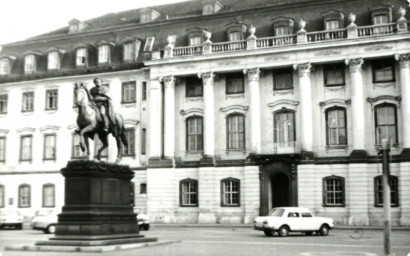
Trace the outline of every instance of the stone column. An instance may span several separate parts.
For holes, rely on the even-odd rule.
[[[365,136],[366,138],[365,129],[365,101],[363,84],[362,75],[362,70],[363,58],[358,58],[344,61],[349,65],[350,72],[351,88],[352,122],[353,140],[352,142],[353,146],[353,150],[350,157],[359,160],[367,157],[367,153],[365,150]]]
[[[259,83],[260,73],[259,68],[254,68],[252,69],[244,70],[244,73],[248,75],[248,80],[250,99],[250,136],[251,134],[250,152],[252,153],[261,154],[261,137],[260,104]]]
[[[313,123],[312,120],[313,116],[312,109],[312,96],[310,79],[311,63],[305,63],[303,64],[295,65],[294,68],[298,70],[300,93],[301,118],[302,122],[301,123],[302,127],[301,132],[301,145],[302,151],[313,157],[313,132],[312,127]]]
[[[203,80],[203,91],[204,113],[204,128],[203,126],[204,134],[204,156],[201,161],[209,164],[213,163],[213,159],[215,154],[214,143],[215,140],[214,135],[214,93],[213,89],[214,79],[215,76],[213,72],[209,72],[205,73],[201,73],[197,75]]]
[[[161,158],[162,150],[162,96],[163,98],[162,91],[162,85],[158,78],[150,80],[150,107],[149,111],[150,115],[149,122],[150,126],[149,127],[149,136],[150,140],[147,144],[149,143],[149,154],[150,160],[158,160]]]
[[[402,100],[401,102],[402,120],[402,124],[403,138],[402,136],[403,148],[402,157],[407,157],[410,161],[410,73],[409,64],[410,54],[405,54],[403,55],[396,55],[395,58],[399,62],[400,68],[400,87]]]
[[[170,159],[174,159],[175,153],[174,155],[175,149],[175,80],[174,76],[167,76],[162,78],[164,85],[165,89],[164,96],[165,97],[164,102],[164,154],[165,158]]]

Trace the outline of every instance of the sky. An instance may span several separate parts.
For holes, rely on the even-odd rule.
[[[113,13],[132,9],[136,9],[148,6],[152,6],[185,1],[187,0],[116,0],[112,1],[102,0],[0,0],[0,7],[1,11],[0,20],[0,45],[23,40],[33,36],[45,33],[67,26],[69,21],[75,18],[82,21],[104,15],[109,13]]]

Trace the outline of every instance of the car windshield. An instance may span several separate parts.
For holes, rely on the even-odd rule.
[[[269,214],[269,216],[274,216],[281,217],[283,214],[285,210],[283,209],[277,209],[275,208],[271,210]]]

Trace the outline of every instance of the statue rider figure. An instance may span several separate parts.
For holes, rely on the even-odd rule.
[[[90,93],[93,97],[94,101],[99,109],[103,123],[102,121],[103,126],[103,130],[108,133],[109,128],[113,121],[111,117],[113,112],[111,103],[111,99],[108,95],[109,92],[107,87],[103,86],[102,85],[102,80],[98,77],[93,80],[95,87],[91,88]]]

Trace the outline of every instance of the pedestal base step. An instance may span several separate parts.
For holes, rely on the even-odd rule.
[[[17,245],[14,246],[12,245],[4,247],[6,251],[32,251],[55,252],[80,252],[99,253],[112,251],[123,250],[135,249],[145,247],[170,244],[179,242],[181,241],[163,241],[159,242],[144,242],[124,244],[119,244],[99,246],[75,246],[53,245],[37,245],[31,246]]]
[[[47,241],[38,241],[34,244],[41,246],[41,245],[60,246],[102,246],[106,245],[127,244],[137,243],[152,242],[156,242],[159,240],[156,238],[152,238],[138,237],[136,238],[122,238],[116,239],[94,240],[86,240],[88,241],[78,239],[66,240],[68,239],[62,240],[51,240],[51,239]]]

